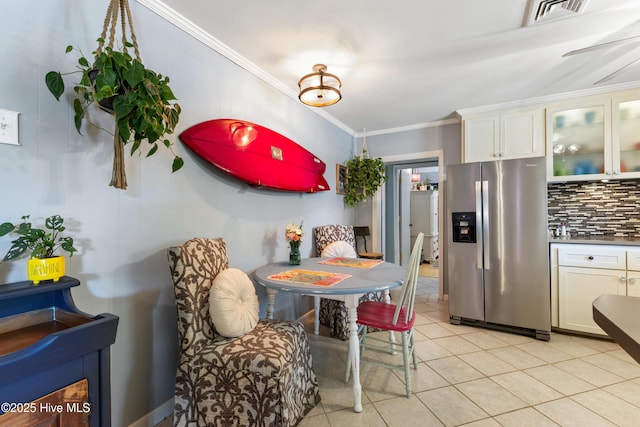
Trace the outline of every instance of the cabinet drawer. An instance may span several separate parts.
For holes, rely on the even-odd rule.
[[[617,247],[609,247],[598,245],[567,245],[558,248],[558,264],[564,266],[613,269],[625,270],[627,262],[625,249]],[[640,264],[640,256],[638,260]]]
[[[629,270],[640,271],[640,248],[631,248],[627,249],[627,269]]]

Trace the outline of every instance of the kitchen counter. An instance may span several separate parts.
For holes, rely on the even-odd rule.
[[[631,356],[640,364],[640,317],[636,316],[640,309],[640,297],[605,294],[597,298],[593,303],[593,319],[601,328]]]
[[[599,235],[576,235],[578,236],[556,237],[549,237],[549,243],[587,244],[617,245],[637,246],[640,246],[640,238],[636,237],[609,236]]]

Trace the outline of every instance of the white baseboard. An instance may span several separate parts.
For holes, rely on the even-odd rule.
[[[155,409],[129,425],[129,427],[153,427],[159,423],[173,413],[174,405],[174,400],[175,399],[171,398]]]

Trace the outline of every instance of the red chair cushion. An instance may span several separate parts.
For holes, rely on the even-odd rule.
[[[415,321],[415,312],[411,314],[409,322],[404,322],[406,310],[402,308],[396,324],[392,323],[394,314],[396,309],[396,305],[372,301],[367,301],[358,305],[357,310],[357,323],[363,325],[391,331],[403,332],[411,330]]]

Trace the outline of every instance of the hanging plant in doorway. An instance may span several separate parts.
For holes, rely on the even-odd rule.
[[[381,185],[388,180],[385,171],[385,165],[381,158],[371,158],[367,151],[365,135],[361,154],[346,162],[347,171],[344,201],[350,207],[355,207],[358,203],[366,201],[368,197],[373,196]]]
[[[103,110],[113,115],[115,119],[114,140],[114,156],[112,177],[110,185],[120,189],[127,189],[124,156],[125,145],[130,144],[131,155],[142,150],[141,145],[144,140],[149,144],[146,157],[155,154],[160,144],[171,150],[174,156],[172,172],[179,170],[184,163],[182,158],[173,153],[172,143],[164,136],[173,133],[181,111],[179,104],[172,102],[176,99],[168,84],[169,78],[146,68],[141,61],[133,26],[128,0],[111,0],[107,12],[97,50],[93,53],[93,61],[89,61],[81,51],[76,73],[81,73],[81,80],[72,88],[79,97],[74,100],[74,120],[76,128],[79,133],[88,107],[95,103]],[[63,73],[52,71],[46,74],[45,81],[48,89],[58,101],[64,91]],[[115,50],[113,46],[118,18],[119,14],[122,18],[122,51]],[[131,42],[127,41],[126,26],[130,31]],[[128,48],[134,48],[135,58],[128,53]],[[109,30],[109,43],[105,47],[105,39]],[[76,50],[71,46],[67,46],[66,53]]]

